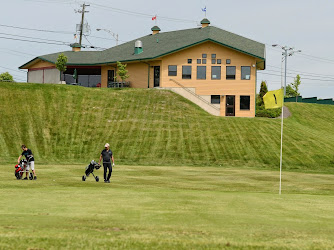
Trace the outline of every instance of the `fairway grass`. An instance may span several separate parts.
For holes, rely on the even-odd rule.
[[[108,249],[259,249],[263,248],[284,249],[334,249],[334,176],[329,174],[319,174],[288,172],[283,172],[282,195],[278,196],[279,172],[275,171],[250,169],[213,167],[115,166],[110,184],[95,181],[90,175],[85,183],[81,181],[85,165],[36,165],[38,177],[36,181],[14,180],[14,165],[2,165],[0,175],[0,249]],[[94,172],[103,179],[102,169]]]
[[[119,165],[172,166],[208,166],[251,167],[275,170],[280,160],[281,119],[224,117],[217,117],[210,115],[196,105],[184,98],[167,90],[126,88],[121,90],[100,88],[91,88],[54,84],[0,83],[0,165],[15,162],[21,153],[20,145],[25,144],[32,150],[36,161],[47,164],[72,164],[85,163],[99,156],[104,144],[108,141]],[[283,154],[283,167],[292,171],[334,174],[333,154],[334,144],[334,106],[302,103],[286,103],[293,115],[284,121]]]

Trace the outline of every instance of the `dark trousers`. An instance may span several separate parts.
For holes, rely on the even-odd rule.
[[[105,162],[103,163],[104,171],[104,180],[110,180],[110,179],[112,172],[112,167],[111,162]],[[108,178],[107,175],[107,169],[109,169]]]

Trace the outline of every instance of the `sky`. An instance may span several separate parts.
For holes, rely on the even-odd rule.
[[[281,85],[282,49],[272,47],[273,43],[302,51],[287,58],[287,84],[292,83],[298,73],[301,77],[300,93],[304,97],[334,98],[334,34],[333,30],[334,18],[334,0],[236,0],[232,1],[218,0],[171,0],[167,1],[149,0],[125,0],[121,1],[107,0],[94,0],[84,2],[91,5],[86,8],[85,21],[90,25],[90,32],[83,39],[83,44],[90,45],[100,48],[109,48],[117,45],[111,33],[118,34],[120,43],[133,40],[151,33],[151,28],[156,24],[151,18],[157,14],[157,25],[161,28],[161,32],[193,28],[198,27],[205,14],[202,10],[206,5],[206,14],[212,25],[262,43],[266,44],[266,70],[258,71],[257,78],[258,90],[261,82],[266,80],[269,90],[279,89]],[[16,81],[26,81],[26,72],[17,68],[37,56],[63,51],[71,50],[68,44],[75,42],[76,24],[80,24],[81,14],[77,12],[84,1],[70,0],[13,0],[9,1],[1,0],[0,31],[0,73],[7,71],[13,75]],[[109,30],[111,34],[103,30],[97,32],[96,28]]]

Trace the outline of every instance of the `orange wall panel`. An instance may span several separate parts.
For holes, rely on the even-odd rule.
[[[55,64],[41,60],[38,60],[40,61],[36,61],[38,62],[28,67],[27,69],[35,69],[40,68],[51,67],[55,67]]]

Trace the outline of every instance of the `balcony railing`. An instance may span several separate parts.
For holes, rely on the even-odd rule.
[[[130,87],[130,82],[108,82],[108,88],[125,88]]]

